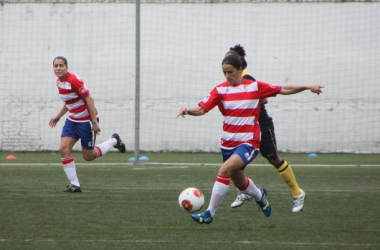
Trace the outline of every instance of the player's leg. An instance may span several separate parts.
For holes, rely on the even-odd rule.
[[[209,205],[206,211],[205,211],[200,214],[192,214],[192,219],[201,224],[207,224],[211,223],[218,207],[219,207],[223,200],[229,189],[230,183],[230,173],[226,171],[232,165],[236,165],[240,164],[243,166],[244,162],[242,161],[240,157],[236,156],[232,157],[234,150],[230,150],[222,149],[223,163],[218,173],[217,178],[213,186],[212,192]]]
[[[257,150],[250,146],[246,145],[240,145],[234,153],[234,154],[240,157],[244,162],[244,166],[237,171],[235,171],[231,174],[231,178],[235,185],[238,189],[240,193],[249,197],[255,198],[256,202],[267,217],[271,216],[271,207],[266,197],[266,190],[262,188],[258,188],[251,179],[246,176],[244,172],[245,167],[252,161],[255,159],[258,154],[258,150]]]
[[[221,204],[223,200],[229,189],[230,183],[231,178],[230,177],[232,172],[239,170],[244,164],[243,160],[237,155],[232,155],[229,159],[224,162],[220,168],[215,182],[213,186],[209,205],[206,211],[205,211],[200,214],[192,214],[192,219],[201,224],[209,224],[211,223],[216,212],[218,208]],[[243,180],[244,182],[244,177]]]
[[[108,153],[112,147],[118,148],[121,152],[125,153],[125,146],[119,135],[115,133],[111,137],[111,138],[106,141],[95,146],[96,135],[92,129],[91,122],[81,123],[78,133],[80,133],[82,149],[82,153],[83,157],[86,161],[91,161]]]
[[[212,192],[209,205],[206,211],[200,214],[196,214],[192,215],[192,218],[199,223],[203,224],[204,223],[208,224],[212,222],[214,216],[218,208],[222,202],[229,189],[231,178],[233,181],[235,186],[242,189],[244,192],[248,192],[255,197],[259,205],[265,210],[270,213],[270,207],[263,192],[255,186],[252,181],[247,184],[247,180],[244,171],[245,166],[249,164],[258,154],[258,150],[256,150],[252,147],[247,145],[241,145],[233,150],[222,150],[223,158],[224,162],[219,170],[216,181],[215,181]]]
[[[293,197],[293,207],[292,211],[294,212],[298,212],[302,210],[304,205],[305,195],[306,195],[304,191],[300,188],[299,187],[297,182],[293,171],[290,165],[284,160],[279,156],[275,159],[268,159],[269,162],[274,166],[275,166],[284,181],[289,187],[291,190]]]
[[[75,131],[75,125],[71,120],[66,120],[65,124],[62,130],[61,139],[60,150],[61,156],[61,160],[64,171],[70,183],[63,192],[81,192],[79,180],[77,175],[75,162],[72,155],[72,149],[75,144],[79,138]]]
[[[284,160],[279,156],[277,158],[273,159],[268,159],[269,162],[274,166],[275,166],[282,178],[284,182],[288,185],[291,190],[293,197],[297,197],[301,195],[302,191],[299,187],[297,182],[293,171],[291,166]]]
[[[241,189],[238,183],[234,183],[238,188],[238,192],[237,196],[235,200],[231,205],[231,208],[237,208],[243,205],[245,201],[251,201],[253,196],[257,200],[259,200],[261,197],[261,191],[252,183],[254,187],[255,188],[251,191],[254,192],[253,195],[249,195],[250,191],[244,192],[241,191],[240,188]],[[241,146],[240,150],[243,149],[245,149],[239,153],[242,155],[240,156],[244,158],[244,154],[246,149],[242,148]],[[255,151],[251,151],[254,153],[254,157],[249,161],[251,161],[257,156],[258,152],[256,149]],[[244,185],[248,185],[249,183],[250,182],[246,181],[243,177]],[[234,179],[236,178],[231,178]]]
[[[124,153],[125,151],[125,146],[118,135],[117,134],[113,134],[111,138],[104,142],[97,145],[93,147],[88,146],[88,141],[81,138],[83,143],[82,144],[82,152],[83,158],[87,161],[91,161],[106,154],[113,148],[118,148],[120,152]],[[117,137],[114,136],[117,135]]]
[[[262,129],[261,145],[260,150],[261,154],[267,159],[269,163],[275,167],[278,171],[284,182],[287,184],[291,191],[293,196],[293,212],[297,212],[302,210],[304,201],[305,192],[299,187],[293,171],[291,166],[283,159],[279,155],[277,149],[276,139],[274,129],[274,127],[268,127]]]
[[[217,178],[214,184],[209,206],[208,209],[213,217],[216,212],[217,208],[219,207],[223,200],[229,189],[231,177],[233,176],[235,185],[244,185],[244,172],[240,169],[244,166],[244,162],[239,155],[233,154],[228,160],[224,162],[220,168],[218,173]]]

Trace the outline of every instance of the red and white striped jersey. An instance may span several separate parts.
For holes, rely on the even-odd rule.
[[[61,81],[58,77],[56,84],[58,88],[60,97],[65,103],[69,113],[68,119],[75,122],[85,122],[90,121],[90,115],[87,108],[87,104],[85,103],[84,98],[90,95],[89,91],[86,87],[82,79],[76,75],[71,73],[67,72],[67,76],[65,80]]]
[[[260,99],[277,95],[281,91],[282,87],[261,82],[244,79],[242,83],[237,85],[232,85],[227,81],[216,86],[203,101],[199,102],[199,106],[203,108],[208,112],[217,105],[224,118],[223,127],[223,134],[221,140],[221,147],[225,149],[231,149],[243,144],[249,144],[256,148],[260,147],[261,134],[260,127],[258,123],[258,119],[260,115]]]

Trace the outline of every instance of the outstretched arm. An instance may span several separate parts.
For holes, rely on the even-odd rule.
[[[325,87],[321,85],[285,85],[287,86],[283,86],[279,94],[285,95],[289,95],[294,94],[301,92],[305,90],[309,90],[314,93],[318,94],[318,95],[323,92],[320,90]]]
[[[187,108],[182,108],[176,118],[180,117],[178,116],[185,117],[185,115],[200,116],[205,114],[206,112],[207,114],[206,110],[199,106],[189,109]]]

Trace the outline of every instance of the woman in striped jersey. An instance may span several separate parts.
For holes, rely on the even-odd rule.
[[[110,139],[102,143],[95,146],[96,135],[100,133],[98,113],[95,107],[94,100],[81,78],[74,74],[68,72],[68,63],[66,57],[58,56],[53,61],[53,69],[55,74],[58,78],[56,81],[60,97],[64,103],[58,114],[50,119],[49,126],[53,128],[58,122],[67,112],[69,113],[62,130],[60,147],[61,159],[63,168],[70,183],[63,191],[72,193],[75,192],[82,192],[76,170],[76,166],[72,154],[72,149],[76,142],[81,139],[82,152],[83,158],[87,161],[91,161],[106,154],[113,146],[123,153],[125,152],[125,145],[117,133],[114,133]]]
[[[243,62],[240,56],[236,55],[227,55],[222,62],[222,69],[227,81],[216,86],[203,101],[199,102],[197,107],[189,108],[182,108],[177,117],[189,115],[194,116],[200,116],[205,114],[212,109],[217,106],[224,117],[223,126],[223,133],[221,141],[221,148],[223,159],[223,163],[220,168],[215,182],[213,187],[209,205],[206,211],[199,214],[193,214],[192,219],[201,224],[209,224],[212,222],[216,212],[223,200],[229,189],[231,179],[235,185],[242,193],[253,196],[267,218],[271,215],[271,207],[266,198],[265,189],[256,187],[253,181],[245,175],[244,169],[258,154],[260,146],[260,127],[258,123],[258,119],[260,115],[260,99],[275,96],[278,94],[287,95],[293,94],[309,89],[311,92],[319,94],[323,86],[317,85],[298,85],[280,86],[267,84],[262,82],[245,79],[242,77],[243,67]]]

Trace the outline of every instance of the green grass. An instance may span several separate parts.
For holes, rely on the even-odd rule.
[[[60,191],[68,184],[61,166],[28,166],[0,166],[0,249],[93,249],[153,249],[157,250],[178,249],[190,250],[195,249],[219,250],[230,249],[380,249],[380,168],[372,167],[312,167],[293,167],[299,184],[307,192],[305,210],[294,215],[291,211],[292,196],[289,189],[273,167],[261,167],[249,166],[245,172],[259,185],[268,189],[268,198],[273,210],[272,216],[267,219],[252,201],[240,208],[232,210],[229,206],[237,194],[233,185],[210,225],[199,225],[192,221],[189,214],[184,212],[179,208],[177,198],[182,189],[193,185],[204,191],[207,206],[218,167],[205,166],[179,167],[162,165],[158,166],[79,166],[78,171],[84,193],[68,194]],[[301,163],[302,159],[293,156],[292,161]],[[339,164],[349,164],[344,158]],[[331,157],[336,165],[336,157]]]
[[[286,159],[291,164],[328,164],[335,165],[339,164],[346,165],[380,165],[380,154],[332,154],[322,153],[318,154],[318,157],[310,157],[305,153],[281,153],[282,158]],[[147,156],[151,161],[142,163],[154,162],[165,163],[221,163],[222,159],[220,153],[188,153],[152,152],[141,152],[139,156]],[[61,156],[60,156],[59,152],[0,152],[0,163],[60,163]],[[94,163],[129,163],[129,159],[135,155],[131,152],[127,152],[126,154],[121,154],[113,151],[109,153],[104,157],[95,160]],[[73,154],[74,158],[77,163],[88,163],[84,161],[80,152],[74,152]],[[252,164],[264,164],[268,163],[266,159],[259,155]],[[6,157],[11,154],[17,156],[17,160],[7,160]]]

